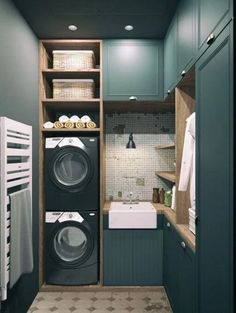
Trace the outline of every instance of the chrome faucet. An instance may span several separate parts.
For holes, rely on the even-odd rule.
[[[137,195],[136,199],[133,199],[133,193],[134,192],[130,191],[128,196],[129,200],[128,201],[124,201],[123,204],[131,204],[129,205],[134,204],[138,204],[139,202],[139,198]]]
[[[131,205],[132,201],[133,193],[131,190],[129,193],[129,202]]]

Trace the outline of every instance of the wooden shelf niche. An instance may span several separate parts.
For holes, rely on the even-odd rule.
[[[187,192],[178,191],[179,180],[181,167],[181,163],[183,150],[185,131],[186,125],[186,120],[195,110],[195,82],[194,78],[195,76],[195,72],[193,68],[180,83],[175,90],[176,121],[176,177],[176,220],[177,224],[189,224],[189,214],[188,210],[190,206],[189,186]]]

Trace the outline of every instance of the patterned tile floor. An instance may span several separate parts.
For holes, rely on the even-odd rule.
[[[108,291],[86,292],[39,292],[28,312],[29,313],[107,313],[172,313],[165,291],[161,289],[157,291],[141,291],[137,290],[127,291]]]

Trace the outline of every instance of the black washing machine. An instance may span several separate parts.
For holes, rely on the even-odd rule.
[[[79,285],[96,284],[98,280],[98,213],[97,211],[92,212],[46,212],[45,229],[45,273],[46,283],[52,285]]]
[[[97,210],[99,206],[99,182],[98,175],[99,171],[98,142],[98,137],[54,137],[45,139],[45,211],[63,211]]]

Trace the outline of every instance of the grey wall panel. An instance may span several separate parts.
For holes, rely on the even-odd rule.
[[[2,303],[2,312],[12,312],[25,313],[38,290],[38,178],[38,84],[38,40],[20,14],[10,0],[1,0],[0,3],[0,116],[5,116],[33,126],[33,237],[34,259],[34,269],[33,273],[24,275],[13,289],[9,293],[9,299]]]

